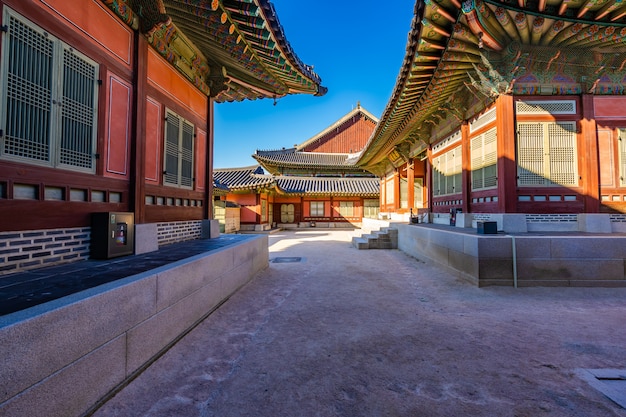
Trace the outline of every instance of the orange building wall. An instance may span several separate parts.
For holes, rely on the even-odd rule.
[[[131,64],[133,38],[131,30],[116,18],[112,14],[100,0],[81,1],[79,7],[75,2],[64,0],[58,0],[34,1],[27,1],[49,10],[61,19],[66,21],[70,26],[87,38],[98,44],[109,53],[116,57],[123,63],[127,65]]]
[[[626,97],[620,96],[594,96],[593,101],[594,112],[596,120],[609,119],[617,119],[626,123],[626,113],[625,109],[626,105]]]
[[[255,223],[257,219],[257,214],[261,215],[260,214],[260,207],[257,203],[257,194],[230,194],[227,196],[227,200],[239,204],[241,207],[241,216],[240,221],[243,223]]]
[[[204,129],[196,128],[196,134],[195,177],[195,189],[199,191],[205,190],[206,180],[206,147],[207,133]]]
[[[107,94],[106,103],[107,123],[105,133],[104,160],[105,161],[104,176],[115,178],[128,178],[130,171],[130,148],[132,104],[132,86],[113,74],[108,73],[106,82]]]
[[[159,184],[161,176],[159,169],[162,165],[162,155],[161,151],[162,147],[163,127],[163,115],[160,103],[149,96],[146,103],[146,135],[145,178],[147,183]]]
[[[373,121],[360,114],[360,116],[355,116],[337,128],[323,136],[314,142],[306,146],[303,150],[309,152],[336,153],[355,153],[359,151],[364,147],[372,133],[376,125]]]
[[[203,120],[207,120],[208,116],[208,97],[204,95],[199,91],[186,79],[171,67],[171,65],[156,53],[153,49],[149,49],[148,56],[148,78],[149,84],[155,87],[160,91],[166,93],[182,107],[188,109]],[[183,117],[190,118],[189,116],[182,115]]]

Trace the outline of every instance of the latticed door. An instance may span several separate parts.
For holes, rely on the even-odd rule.
[[[295,219],[295,208],[293,204],[282,204],[281,207],[281,223],[293,223]]]
[[[547,123],[518,123],[518,186],[578,186],[578,180],[576,138],[576,122],[551,122]]]

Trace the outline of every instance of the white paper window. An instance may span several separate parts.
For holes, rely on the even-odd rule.
[[[523,186],[578,186],[576,138],[576,122],[547,122],[545,123],[518,123],[518,185]]]
[[[433,159],[433,192],[434,196],[440,196],[460,193],[462,190],[461,182],[462,176],[462,155],[461,146],[459,146]]]
[[[99,67],[96,63],[27,20],[6,8],[3,22],[8,28],[2,45],[0,119],[3,134],[0,149],[1,158],[89,172],[95,172],[95,154],[97,123],[97,99]]]
[[[343,202],[339,202],[339,214],[344,217],[353,217],[354,215],[354,205],[352,201],[341,201]]]
[[[310,216],[313,217],[323,217],[324,215],[324,202],[322,201],[311,201],[310,204]]]
[[[494,128],[472,139],[470,143],[471,151],[471,168],[472,190],[481,190],[497,187],[497,138],[496,129]]]

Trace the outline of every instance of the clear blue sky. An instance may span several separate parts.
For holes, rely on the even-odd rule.
[[[215,143],[214,168],[242,167],[257,164],[251,156],[257,149],[268,150],[292,147],[307,140],[328,127],[356,107],[357,102],[376,117],[380,118],[391,95],[404,58],[407,39],[413,16],[415,0],[392,0],[388,3],[370,0],[321,0],[315,1],[273,0],[277,15],[292,48],[303,63],[313,66],[328,91],[325,96],[317,97],[308,94],[290,95],[280,99],[274,107],[272,99],[215,104]]]

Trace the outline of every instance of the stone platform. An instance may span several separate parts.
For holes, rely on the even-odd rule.
[[[198,240],[167,246],[157,252],[105,261],[86,261],[53,268],[52,272],[43,270],[4,277],[4,315],[0,317],[0,356],[4,359],[0,371],[0,416],[77,416],[83,414],[107,393],[133,378],[254,276],[269,265],[267,235],[228,236],[208,240]],[[32,296],[20,289],[33,287]],[[54,284],[44,285],[46,275]]]

